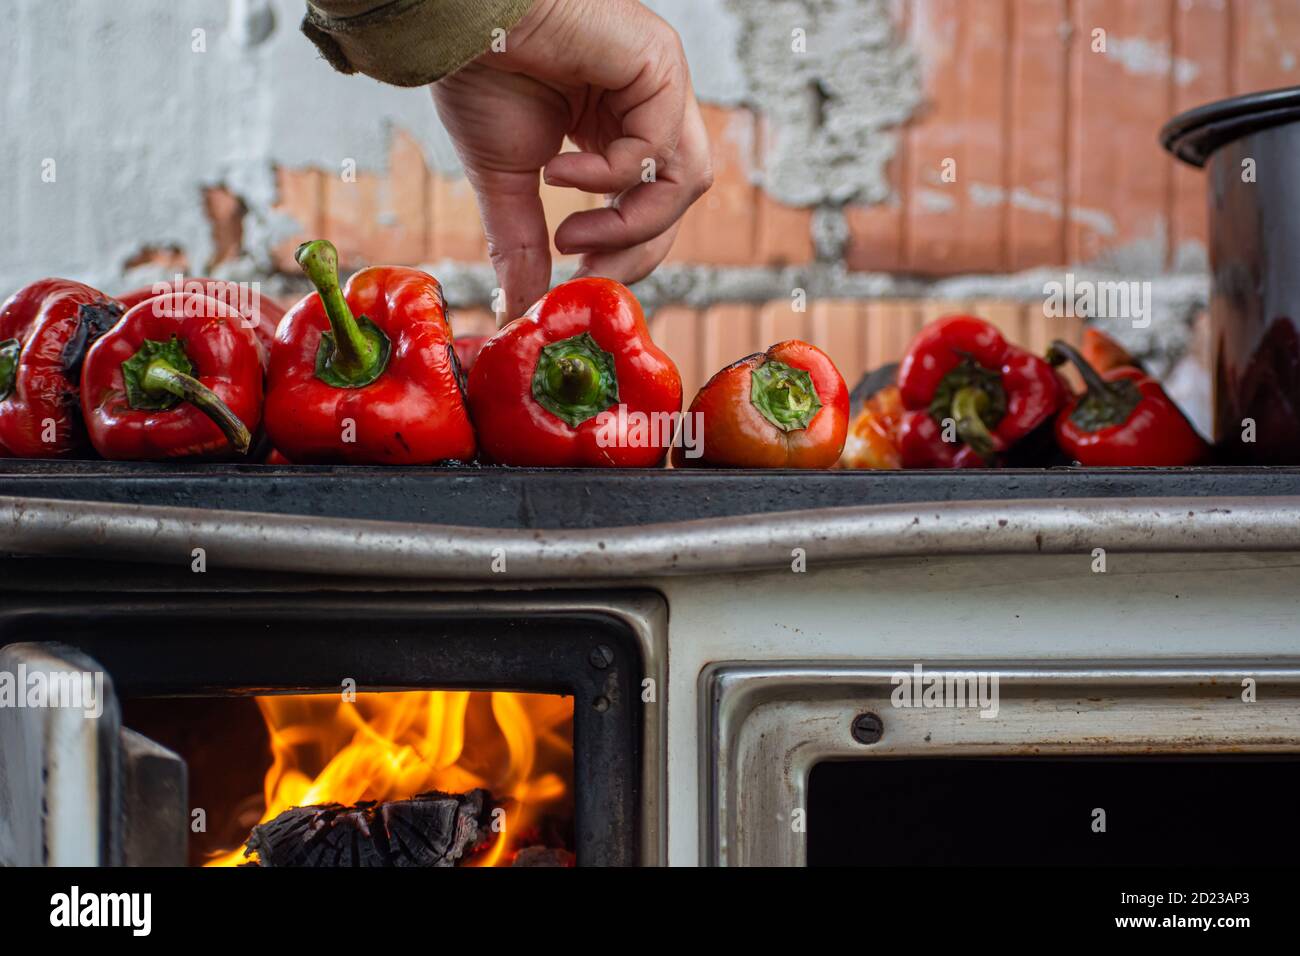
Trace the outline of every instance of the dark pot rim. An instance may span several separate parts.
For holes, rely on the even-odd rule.
[[[1252,93],[1201,105],[1176,116],[1161,129],[1160,138],[1161,145],[1180,159],[1194,166],[1203,167],[1215,151],[1226,144],[1258,131],[1300,120],[1300,86]]]

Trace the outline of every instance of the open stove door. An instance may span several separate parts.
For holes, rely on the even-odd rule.
[[[96,661],[74,648],[55,643],[13,643],[0,649],[0,866],[54,866],[185,865],[187,834],[187,783],[185,763],[179,756],[121,725],[121,710],[109,675]]]

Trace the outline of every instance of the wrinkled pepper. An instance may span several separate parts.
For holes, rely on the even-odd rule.
[[[998,458],[1050,420],[1068,397],[1068,390],[1051,365],[1042,358],[1007,343],[999,331],[987,321],[971,316],[952,316],[932,322],[914,338],[899,368],[898,384],[906,412],[899,427],[899,446],[904,468],[964,468],[997,464]]]
[[[83,412],[92,444],[103,458],[119,460],[155,460],[175,458],[222,458],[246,454],[261,417],[263,369],[254,333],[242,323],[240,313],[215,300],[191,293],[173,293],[138,303],[91,347],[82,370],[81,393]]]
[[[893,384],[886,386],[866,399],[857,414],[852,417],[840,463],[840,468],[858,470],[895,470],[903,468],[902,457],[898,445],[898,431],[904,412],[900,390]]]
[[[475,434],[464,401],[463,385],[440,283],[427,273],[405,267],[371,267],[353,274],[345,289],[339,288],[337,250],[324,239],[300,245],[296,258],[317,290],[294,305],[282,320],[271,352],[265,414],[266,429],[274,447],[295,463],[426,464],[449,460],[472,460],[476,452]]]
[[[1087,386],[1084,395],[1070,399],[1056,421],[1056,436],[1061,449],[1082,465],[1101,467],[1172,467],[1198,464],[1208,459],[1210,448],[1157,381],[1135,366],[1119,366],[1100,374],[1077,350],[1062,341],[1055,341],[1049,352],[1049,359],[1058,363],[1069,361],[1075,366]]]
[[[669,447],[681,408],[683,384],[672,360],[652,342],[639,303],[628,289],[613,280],[589,277],[572,280],[553,288],[519,318],[506,325],[485,343],[469,376],[469,404],[484,453],[493,463],[523,466],[588,467],[652,467],[661,463]]]
[[[30,458],[74,457],[88,453],[91,447],[82,420],[79,399],[82,365],[91,344],[122,317],[123,306],[95,289],[75,281],[51,278],[37,281],[11,296],[0,308],[0,449],[8,456]]]
[[[185,277],[133,290],[117,297],[127,310],[141,302],[169,292],[192,292],[219,300],[239,312],[245,324],[255,332],[265,364],[279,323],[286,311],[283,305],[271,297],[234,281],[195,277]]]
[[[832,467],[839,458],[845,444],[850,406],[847,385],[829,357],[814,345],[791,339],[735,362],[714,375],[699,392],[688,409],[688,420],[699,415],[698,455],[680,441],[673,449],[673,466],[821,469]]]

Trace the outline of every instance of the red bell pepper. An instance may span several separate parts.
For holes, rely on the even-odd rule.
[[[242,323],[241,315],[221,302],[193,293],[174,293],[144,301],[131,309],[91,347],[82,369],[81,398],[87,428],[95,448],[104,458],[122,460],[227,457],[232,450],[245,455],[261,416],[263,370],[254,333]]]
[[[699,453],[693,457],[684,443],[678,443],[673,452],[673,466],[825,469],[837,462],[846,441],[850,402],[847,385],[829,357],[813,345],[792,339],[772,346],[765,353],[753,354],[719,371],[702,388],[689,407],[687,417],[700,416]]]
[[[169,292],[192,292],[216,299],[239,312],[245,324],[255,331],[265,364],[279,323],[286,311],[283,305],[256,289],[235,281],[193,277],[187,278],[177,277],[169,282],[161,282],[131,291],[117,298],[127,310],[141,302]]]
[[[1050,419],[1068,397],[1068,390],[1047,361],[1008,343],[992,324],[972,316],[953,316],[932,322],[916,336],[899,367],[898,384],[906,410],[899,428],[899,446],[904,468],[960,468],[990,465]]]
[[[484,452],[494,463],[523,466],[588,467],[653,467],[663,462],[682,406],[682,383],[673,361],[652,342],[639,303],[628,289],[613,280],[588,277],[569,281],[549,291],[522,316],[498,331],[483,347],[469,377],[469,404]]]
[[[464,401],[463,387],[440,283],[427,273],[404,267],[374,267],[360,270],[340,290],[335,247],[323,239],[300,245],[296,258],[318,290],[294,305],[282,320],[272,349],[265,417],[267,432],[274,446],[295,463],[427,464],[447,460],[471,460],[476,454],[475,434]]]
[[[1050,347],[1049,360],[1073,362],[1087,386],[1085,394],[1069,401],[1056,421],[1056,435],[1061,449],[1082,465],[1102,467],[1174,467],[1198,464],[1209,458],[1210,448],[1157,381],[1136,367],[1122,366],[1100,373],[1074,348],[1059,340]]]
[[[124,314],[121,304],[79,282],[53,278],[37,281],[14,294],[0,308],[0,447],[8,456],[32,458],[74,457],[91,451],[81,417],[78,398],[82,366],[89,346]]]

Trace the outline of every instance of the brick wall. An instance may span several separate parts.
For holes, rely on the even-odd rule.
[[[904,129],[888,172],[893,194],[885,203],[829,211],[844,218],[847,240],[837,261],[820,261],[813,237],[814,210],[782,205],[761,189],[766,119],[744,106],[704,105],[714,153],[716,185],[686,218],[668,263],[720,268],[841,266],[850,272],[894,272],[930,277],[998,273],[1071,264],[1097,264],[1139,279],[1204,268],[1205,227],[1204,177],[1169,160],[1155,140],[1161,124],[1185,108],[1230,94],[1300,83],[1300,0],[896,0],[897,35],[918,51],[925,103]],[[463,181],[430,171],[416,142],[399,132],[393,137],[388,171],[359,173],[356,182],[343,182],[334,170],[281,168],[278,209],[303,225],[302,234],[328,234],[351,266],[375,262],[484,264],[486,252],[472,195]],[[809,338],[831,351],[849,377],[896,356],[909,335],[925,319],[970,304],[1034,348],[1059,335],[1078,337],[1077,323],[1049,325],[1032,299],[955,303],[922,298],[908,301],[816,301],[800,314],[783,301],[719,303],[703,310],[666,305],[653,317],[656,331],[682,367],[690,388],[732,359],[789,335]],[[542,187],[551,225],[600,199]],[[481,303],[462,303],[461,322],[466,330],[491,326]],[[295,235],[276,247],[275,262],[289,271]],[[1099,30],[1105,31],[1105,52],[1094,52]]]

